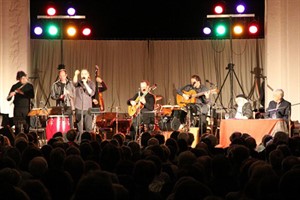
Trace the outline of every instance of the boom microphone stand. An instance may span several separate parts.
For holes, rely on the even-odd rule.
[[[139,109],[139,112],[137,116],[136,128],[135,141],[137,141],[137,140],[140,135],[140,123],[141,115],[140,117],[141,113]],[[137,98],[139,99],[137,103],[138,106],[140,106],[140,102],[141,94],[140,87],[138,91],[138,96]]]

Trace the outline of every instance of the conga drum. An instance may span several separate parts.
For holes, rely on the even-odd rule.
[[[69,130],[70,130],[70,124],[69,117],[64,115],[49,115],[49,117],[47,121],[46,130],[46,138],[48,142],[51,139],[55,133],[60,132],[64,134]]]

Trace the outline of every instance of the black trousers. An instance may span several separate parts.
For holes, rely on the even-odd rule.
[[[21,132],[22,130],[26,133],[30,132],[29,131],[30,117],[28,115],[30,108],[28,107],[15,107],[14,109],[14,113],[13,122],[15,126],[15,134],[17,134]]]
[[[134,118],[133,119],[132,124],[130,130],[130,135],[133,140],[135,140],[137,136],[136,133],[139,133],[150,130],[152,125],[153,127],[155,123],[155,115],[152,113],[141,113]]]

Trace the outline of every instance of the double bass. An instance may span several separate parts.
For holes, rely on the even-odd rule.
[[[104,111],[104,104],[103,95],[101,91],[100,93],[98,87],[99,87],[98,83],[99,84],[96,80],[95,82],[97,91],[95,92],[97,92],[96,96],[96,98],[98,94],[98,100],[97,98],[99,106],[100,107],[100,111]],[[95,75],[95,79],[98,77],[100,77],[100,71],[98,66],[96,65]]]

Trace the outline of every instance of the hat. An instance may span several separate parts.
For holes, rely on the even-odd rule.
[[[247,98],[244,94],[240,94],[235,97],[237,98],[243,98],[247,100]]]

